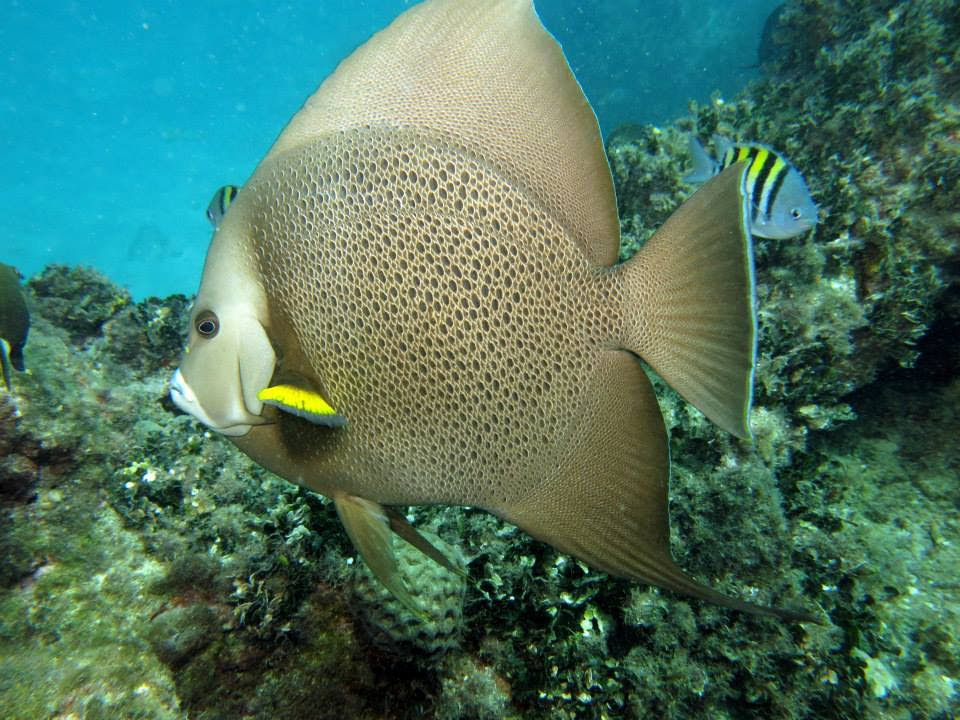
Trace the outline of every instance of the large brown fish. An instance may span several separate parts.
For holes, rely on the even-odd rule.
[[[230,207],[212,241],[192,316],[188,352],[170,387],[174,400],[268,469],[334,499],[349,535],[374,572],[402,599],[407,597],[391,552],[391,529],[441,560],[390,505],[441,504],[480,506],[598,569],[751,612],[801,619],[800,614],[751,605],[721,594],[685,576],[670,557],[667,500],[669,457],[664,422],[640,357],[714,422],[740,437],[747,437],[755,343],[751,245],[746,225],[741,165],[728,169],[695,193],[631,261],[616,266],[620,230],[612,184],[595,117],[554,39],[541,26],[530,0],[430,0],[412,8],[341,63],[289,124]]]

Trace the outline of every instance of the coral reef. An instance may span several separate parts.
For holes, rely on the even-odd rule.
[[[29,286],[34,298],[34,303],[42,307],[42,314],[51,322],[68,333],[71,339],[77,343],[89,338],[97,337],[103,324],[119,311],[133,303],[129,292],[114,285],[102,274],[90,268],[72,268],[62,265],[49,265],[39,275],[30,279]]]
[[[38,473],[38,460],[42,449],[36,439],[22,429],[16,406],[8,396],[0,396],[0,500],[8,502],[21,502],[30,498]]]
[[[214,718],[811,718],[818,717],[951,718],[960,711],[957,569],[960,565],[960,379],[958,261],[960,234],[960,20],[950,2],[802,0],[787,4],[779,19],[778,51],[762,78],[729,103],[716,99],[667,128],[635,127],[610,138],[609,153],[621,205],[625,256],[640,246],[693,188],[682,184],[689,132],[764,141],[784,152],[804,173],[824,214],[811,237],[756,242],[760,339],[752,444],[722,434],[660,382],[656,388],[671,432],[673,551],[683,567],[717,588],[761,603],[803,607],[822,613],[823,625],[785,623],[748,616],[609,577],[558,553],[484,512],[454,508],[413,508],[411,519],[469,558],[470,583],[450,583],[414,554],[404,561],[449,626],[424,632],[355,575],[355,556],[330,502],[265,472],[170,405],[165,384],[181,347],[187,300],[181,297],[139,302],[93,271],[52,266],[26,284],[34,324],[26,350],[28,370],[0,400],[0,704],[10,718],[63,717]]]
[[[831,618],[832,630],[815,629],[781,659],[795,670],[776,679],[777,694],[756,695],[779,703],[760,714],[778,717],[836,714],[895,717],[948,717],[958,705],[956,662],[947,659],[958,638],[952,630],[936,638],[933,651],[908,639],[927,635],[929,624],[955,626],[958,614],[956,592],[948,565],[958,561],[952,546],[957,527],[948,508],[958,500],[957,451],[943,433],[957,433],[957,415],[951,410],[958,377],[955,342],[960,236],[960,85],[957,81],[960,21],[951,2],[788,2],[780,19],[781,52],[766,66],[767,74],[730,103],[718,98],[667,128],[628,128],[610,139],[609,152],[622,212],[625,256],[634,252],[693,189],[682,183],[690,132],[707,139],[714,133],[765,142],[785,152],[804,173],[821,207],[821,223],[811,237],[755,242],[760,338],[751,452],[732,445],[667,392],[664,411],[673,429],[675,530],[696,549],[685,562],[721,569],[724,555],[741,559],[741,568],[777,564],[812,594]],[[710,697],[707,685],[685,708],[677,694],[665,716],[686,716]],[[703,671],[702,657],[685,688],[716,681],[724,670]],[[791,696],[790,686],[806,677],[813,685],[804,700]],[[945,444],[920,444],[915,434],[921,425]],[[806,665],[831,646],[834,662]],[[737,516],[741,522],[724,532],[724,517]],[[891,395],[909,379],[915,392]],[[655,692],[642,700],[646,708],[657,707]],[[654,633],[677,629],[653,621]],[[763,663],[751,666],[751,676],[763,675]],[[749,682],[740,698],[755,696]],[[676,646],[692,652],[689,638]]]

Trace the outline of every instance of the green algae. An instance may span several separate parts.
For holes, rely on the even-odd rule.
[[[0,597],[0,690],[5,718],[76,717],[182,718],[172,679],[138,633],[157,603],[144,592],[144,583],[160,571],[157,563],[144,555],[137,535],[123,529],[116,514],[93,499],[74,492],[68,499],[63,489],[42,490],[29,515],[16,522],[13,531],[22,545],[46,556],[43,564]]]
[[[90,268],[73,268],[62,265],[49,265],[38,275],[30,280],[29,285],[35,303],[41,305],[43,314],[47,319],[66,332],[76,344],[97,336],[105,323],[120,311],[130,306],[133,301],[128,291],[116,287],[102,274]]]
[[[609,150],[625,230],[623,256],[642,244],[692,189],[680,182],[687,159],[686,141],[691,132],[707,140],[715,132],[739,139],[765,142],[785,153],[804,174],[821,209],[821,223],[812,237],[756,244],[761,349],[758,396],[820,406],[815,423],[830,424],[830,406],[839,397],[870,382],[891,362],[908,367],[917,360],[917,342],[927,333],[936,314],[936,305],[956,277],[954,261],[960,248],[960,112],[956,51],[959,29],[954,3],[943,0],[903,3],[807,1],[787,4],[779,24],[785,51],[768,66],[769,73],[732,100],[691,106],[691,116],[670,127],[635,129],[630,138],[614,139]]]

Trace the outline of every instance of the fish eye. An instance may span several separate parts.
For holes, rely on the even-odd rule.
[[[791,208],[790,213],[791,217],[795,220],[799,220],[802,216],[802,211],[798,208]]]
[[[217,316],[213,311],[206,310],[199,314],[195,321],[195,328],[198,334],[205,338],[210,339],[216,336],[219,330],[219,321]]]

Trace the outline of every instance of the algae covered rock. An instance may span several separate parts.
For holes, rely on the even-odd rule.
[[[103,325],[103,350],[114,361],[131,367],[143,374],[162,368],[171,367],[182,353],[185,333],[186,320],[189,316],[190,301],[184,295],[176,295],[163,299],[151,298],[123,307]]]
[[[675,554],[684,566],[706,576],[723,578],[732,557],[755,584],[743,594],[792,586],[825,612],[825,627],[720,630],[707,609],[684,610],[685,603],[637,587],[624,614],[625,633],[638,632],[621,663],[626,672],[606,671],[627,689],[630,717],[953,717],[960,701],[956,649],[957,483],[957,298],[960,293],[960,83],[960,13],[946,0],[859,2],[803,0],[786,4],[778,19],[781,51],[764,66],[766,74],[733,99],[691,105],[691,114],[664,128],[636,127],[612,137],[608,150],[620,202],[625,257],[633,253],[695,188],[681,182],[690,165],[687,146],[691,133],[708,142],[713,134],[769,144],[788,157],[803,173],[821,210],[815,233],[782,241],[755,239],[759,339],[752,446],[725,438],[670,392],[659,395],[670,430],[674,464],[671,495]]]
[[[172,364],[181,353],[190,302],[184,295],[175,295],[162,299],[152,297],[135,303],[128,291],[117,286],[105,276],[90,268],[49,265],[38,275],[30,279],[27,285],[31,301],[40,316],[67,333],[73,345],[88,344],[100,355],[116,365],[143,375]]]
[[[394,550],[401,574],[420,615],[419,617],[406,607],[375,578],[365,564],[358,562],[353,576],[352,591],[355,612],[373,642],[386,651],[397,654],[415,654],[438,655],[457,647],[462,626],[466,579],[442,567],[405,541],[394,538]],[[445,542],[433,533],[421,531],[422,535],[449,559],[460,566],[464,567],[464,556],[458,548]]]
[[[202,604],[195,604],[184,607],[176,607],[168,609],[151,620],[147,636],[152,648],[160,661],[174,670],[182,667],[192,657],[216,640],[220,633],[220,624],[215,610]]]
[[[471,718],[471,720],[501,720],[515,716],[510,705],[511,696],[509,684],[489,665],[481,665],[470,655],[456,654],[442,660],[441,677],[441,691],[435,709],[435,717],[439,720],[458,720],[462,718]]]
[[[22,427],[19,416],[19,411],[12,396],[3,392],[0,396],[0,503],[26,501],[32,494],[33,488],[38,478],[38,460],[42,451],[41,442]]]
[[[34,296],[36,305],[41,315],[57,326],[66,330],[75,344],[98,335],[104,323],[119,311],[133,302],[128,291],[120,288],[102,274],[91,268],[77,268],[54,264],[48,266],[38,275],[30,279],[27,286]]]

